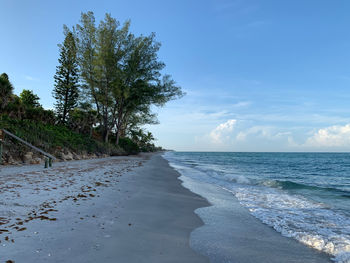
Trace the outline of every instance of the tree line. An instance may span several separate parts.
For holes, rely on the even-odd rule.
[[[109,14],[105,15],[104,19],[97,24],[93,12],[81,13],[80,23],[70,28],[64,25],[64,41],[59,46],[59,57],[54,78],[54,88],[52,94],[55,100],[54,111],[43,109],[39,102],[39,97],[29,90],[23,90],[19,97],[13,94],[13,87],[5,73],[0,76],[0,112],[15,118],[27,118],[65,126],[77,132],[100,138],[104,142],[111,142],[111,138],[118,145],[121,137],[127,137],[140,144],[148,144],[154,139],[152,134],[141,127],[146,124],[154,124],[158,123],[156,116],[152,111],[152,106],[161,107],[169,101],[183,96],[181,89],[170,76],[162,73],[165,65],[158,57],[160,43],[156,41],[154,32],[147,36],[141,35],[137,36],[130,31],[130,20],[122,24]]]

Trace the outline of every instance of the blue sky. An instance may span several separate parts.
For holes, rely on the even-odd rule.
[[[288,0],[284,1],[274,0],[188,0],[168,1],[164,0],[96,1],[30,1],[0,0],[0,15],[1,49],[0,72],[8,72],[17,94],[23,89],[30,89],[39,95],[44,108],[52,108],[53,77],[59,54],[57,44],[63,41],[62,24],[74,25],[79,21],[80,13],[91,10],[99,21],[107,11],[120,21],[131,19],[133,32],[140,35],[155,32],[162,45],[159,56],[167,65],[164,73],[170,73],[187,94],[184,98],[169,103],[165,108],[156,109],[161,124],[147,128],[158,138],[157,144],[177,150],[218,151],[350,151],[350,2],[346,0],[307,0]]]

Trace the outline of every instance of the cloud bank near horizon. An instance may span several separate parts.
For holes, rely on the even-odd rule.
[[[298,152],[303,151],[322,151],[347,152],[350,148],[350,123],[342,125],[336,125],[320,128],[316,130],[310,130],[304,133],[303,136],[298,136],[298,132],[294,129],[283,128],[271,126],[256,125],[250,126],[244,126],[244,121],[235,119],[230,119],[217,125],[210,132],[195,137],[196,144],[202,147],[198,150],[203,150],[207,149],[211,151],[294,151]]]

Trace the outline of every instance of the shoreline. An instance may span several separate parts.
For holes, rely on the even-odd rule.
[[[191,232],[198,227],[202,226],[203,222],[197,214],[194,213],[195,209],[208,206],[209,204],[205,199],[198,195],[183,187],[180,180],[178,179],[181,175],[169,165],[167,161],[159,154],[155,154],[142,168],[132,172],[133,180],[128,182],[133,184],[137,193],[131,196],[129,200],[125,203],[125,212],[120,216],[119,220],[126,222],[130,222],[130,228],[126,229],[121,227],[119,230],[125,238],[117,240],[116,247],[114,248],[118,255],[116,262],[195,262],[210,262],[207,258],[199,254],[192,249],[189,244]]]
[[[182,174],[180,178],[184,187],[208,200],[211,205],[209,206],[196,209],[194,213],[198,214],[203,221],[204,225],[193,230],[190,241],[191,247],[199,253],[208,257],[212,263],[229,262],[251,263],[255,262],[266,263],[293,263],[297,262],[310,263],[331,263],[331,255],[321,252],[299,242],[292,238],[286,237],[250,214],[248,210],[241,205],[236,197],[230,192],[216,185],[198,181]]]

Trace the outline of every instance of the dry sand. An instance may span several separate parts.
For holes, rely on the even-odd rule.
[[[209,262],[206,258],[193,251],[189,246],[189,237],[192,230],[203,223],[193,211],[197,208],[208,205],[206,201],[183,187],[177,178],[179,174],[169,167],[166,161],[157,154],[148,160],[150,156],[128,157],[117,157],[61,163],[55,163],[53,168],[44,170],[42,166],[6,167],[0,169],[0,262],[11,260],[15,262],[158,262]]]

